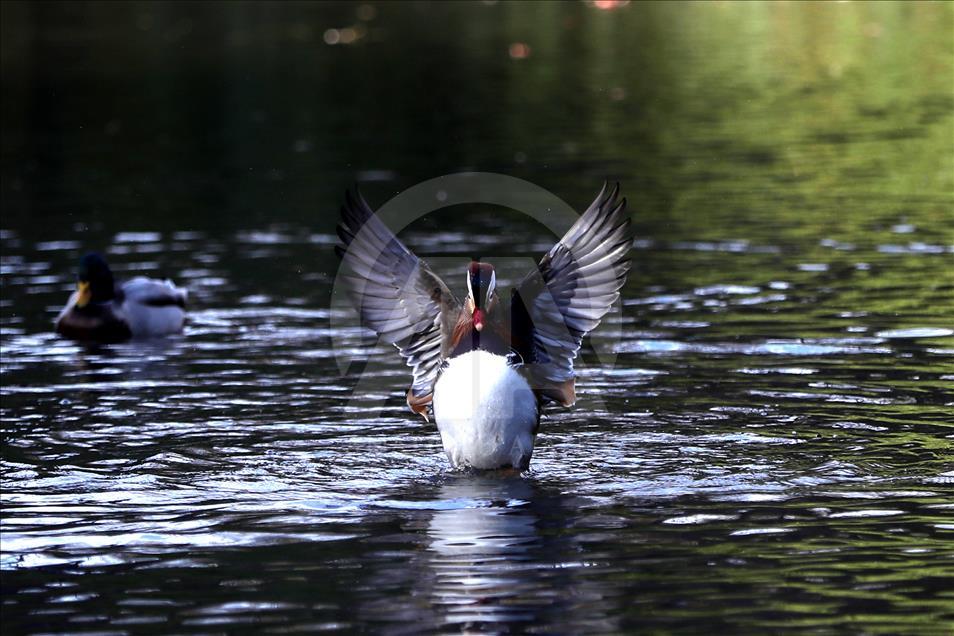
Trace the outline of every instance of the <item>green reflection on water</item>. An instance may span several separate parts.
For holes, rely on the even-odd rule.
[[[633,3],[621,10],[600,12],[582,3],[378,3],[376,17],[362,21],[354,4],[189,3],[1,4],[3,86],[0,146],[2,226],[24,237],[25,260],[52,260],[51,272],[70,271],[73,254],[37,254],[30,241],[79,237],[85,248],[109,246],[121,230],[160,230],[167,245],[172,231],[202,229],[208,233],[176,254],[156,254],[195,270],[193,256],[215,242],[224,255],[220,272],[236,286],[214,291],[213,307],[238,307],[243,295],[268,293],[277,304],[300,296],[303,305],[324,308],[329,279],[305,277],[334,271],[335,259],[303,241],[273,257],[250,259],[235,230],[276,226],[295,236],[332,231],[344,187],[359,179],[375,204],[422,179],[465,169],[499,171],[530,179],[576,204],[586,205],[605,176],[621,180],[641,236],[656,246],[638,251],[626,298],[649,296],[651,287],[693,298],[690,310],[626,308],[635,331],[673,316],[710,325],[683,341],[727,343],[846,336],[845,327],[862,326],[861,338],[898,327],[949,327],[954,305],[950,257],[954,233],[954,9],[952,3]],[[744,519],[753,528],[779,526],[793,533],[728,538],[729,527],[687,543],[685,531],[648,520],[648,539],[638,525],[614,551],[657,554],[665,536],[692,555],[689,568],[630,569],[620,580],[645,579],[644,595],[667,617],[681,614],[669,601],[693,588],[697,616],[751,611],[751,596],[762,613],[734,625],[821,628],[843,625],[836,614],[852,595],[884,602],[883,613],[861,611],[852,619],[866,631],[911,629],[950,619],[950,594],[939,590],[945,571],[933,556],[907,558],[892,571],[878,572],[886,553],[897,559],[903,548],[950,546],[950,533],[937,529],[946,510],[919,519],[918,507],[947,501],[912,498],[903,519],[820,519],[786,505],[793,518]],[[716,406],[770,404],[796,419],[765,428],[764,435],[801,435],[808,449],[767,456],[790,472],[807,475],[827,460],[857,465],[886,482],[938,474],[950,454],[949,355],[924,353],[929,343],[950,350],[949,337],[911,345],[889,341],[890,355],[797,357],[797,365],[817,368],[826,386],[806,386],[807,380],[732,375],[741,366],[785,363],[728,353],[629,357],[623,362],[671,372],[659,385],[679,391],[627,399],[624,408],[660,415],[706,413]],[[63,290],[36,292],[4,280],[4,316],[23,315],[25,332],[46,332]],[[782,301],[705,308],[691,290],[712,284],[752,285],[765,295],[772,280],[786,281]],[[352,45],[326,45],[325,31],[360,26],[364,34]],[[480,213],[440,216],[454,231],[480,225]],[[832,392],[889,401],[855,404],[823,401]],[[742,599],[722,604],[717,584],[729,581]],[[352,585],[329,576],[326,593],[351,594]],[[879,431],[831,428],[848,420],[877,424]],[[876,593],[862,587],[888,578],[899,584]],[[510,57],[515,42],[530,47],[525,60]],[[363,556],[364,546],[322,548]],[[272,342],[251,367],[276,354]],[[890,528],[903,522],[910,531],[893,535]],[[692,588],[705,575],[713,587]],[[727,562],[750,558],[751,568]]]
[[[731,235],[800,243],[826,237],[874,240],[903,218],[942,243],[954,242],[954,112],[952,10],[951,3],[636,3],[611,12],[573,3],[517,3],[381,4],[374,19],[361,21],[352,4],[280,5],[93,4],[81,6],[4,4],[3,203],[15,226],[39,212],[130,227],[245,226],[268,221],[299,220],[330,230],[341,188],[371,170],[395,175],[374,193],[383,197],[427,177],[468,168],[508,172],[538,181],[574,201],[584,201],[605,174],[623,181],[644,233],[659,238],[723,238]],[[352,25],[364,35],[351,45],[325,45],[324,30]],[[511,59],[507,48],[516,41],[530,46],[527,59]]]

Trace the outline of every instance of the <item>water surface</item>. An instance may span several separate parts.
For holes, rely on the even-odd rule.
[[[634,4],[609,12],[588,4],[28,5],[4,3],[0,343],[2,347],[2,620],[5,633],[271,633],[324,631],[605,633],[647,631],[946,633],[954,626],[954,148],[951,4]],[[547,413],[530,471],[522,476],[449,472],[434,426],[410,415],[402,401],[410,376],[394,352],[348,324],[348,312],[332,300],[334,225],[345,187],[359,181],[374,206],[426,178],[467,170],[502,172],[539,184],[582,210],[606,177],[623,183],[638,234],[620,312],[596,332],[581,355],[578,406]],[[69,294],[78,257],[89,248],[104,251],[119,275],[170,276],[191,290],[190,322],[182,337],[93,348],[60,340],[51,322]],[[555,238],[518,212],[474,205],[432,213],[401,234],[412,248],[442,264],[540,254]]]

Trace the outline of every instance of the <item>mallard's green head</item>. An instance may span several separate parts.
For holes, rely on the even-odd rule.
[[[78,297],[76,305],[81,308],[91,302],[99,303],[109,301],[115,298],[115,285],[112,273],[105,260],[97,253],[90,253],[81,258],[78,277]]]

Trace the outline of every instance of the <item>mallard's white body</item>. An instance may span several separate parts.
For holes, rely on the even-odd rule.
[[[445,451],[452,466],[459,468],[494,469],[506,466],[523,469],[529,465],[538,421],[537,401],[526,379],[510,366],[506,357],[480,350],[474,350],[449,359],[435,386],[433,397],[433,411]]]
[[[160,280],[143,277],[136,277],[122,284],[122,290],[125,297],[120,307],[134,337],[138,338],[160,336],[177,333],[183,330],[186,316],[184,306],[187,296],[187,291],[168,280]],[[161,299],[169,304],[156,305],[156,299]]]

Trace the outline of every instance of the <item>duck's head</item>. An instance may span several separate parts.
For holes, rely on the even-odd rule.
[[[475,331],[481,331],[490,313],[497,303],[495,269],[490,264],[472,261],[467,269],[467,283],[468,295],[464,304],[471,314]]]
[[[115,298],[115,285],[112,273],[108,265],[101,255],[97,253],[88,253],[80,261],[77,285],[77,297],[76,306],[82,308],[91,302],[96,303],[107,302]]]

